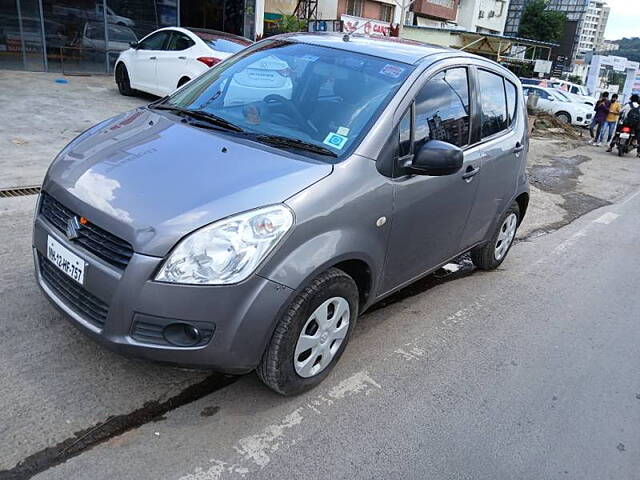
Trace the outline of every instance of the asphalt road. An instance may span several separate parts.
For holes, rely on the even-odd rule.
[[[265,390],[253,376],[244,377],[232,385],[171,412],[161,419],[112,439],[38,475],[37,479],[110,478],[209,480],[227,478],[534,479],[640,479],[640,297],[639,293],[640,191],[621,202],[595,210],[559,231],[517,244],[498,272],[478,272],[434,287],[363,316],[341,363],[323,385],[303,396],[285,399]]]

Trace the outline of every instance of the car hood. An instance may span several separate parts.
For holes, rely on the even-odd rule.
[[[52,164],[45,179],[43,189],[76,214],[84,216],[92,223],[131,243],[135,252],[162,257],[185,235],[207,224],[236,213],[271,204],[280,203],[331,173],[332,165],[214,131],[204,130],[184,124],[172,115],[141,108],[105,121],[82,134],[65,147]]]

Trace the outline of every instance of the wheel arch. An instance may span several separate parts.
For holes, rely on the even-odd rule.
[[[176,85],[176,88],[180,88],[181,87],[185,84],[192,80],[192,79],[190,76],[186,75],[181,75]]]

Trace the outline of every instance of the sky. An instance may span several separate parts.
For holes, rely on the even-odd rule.
[[[605,33],[605,38],[611,40],[616,40],[625,37],[640,37],[640,0],[605,0],[611,9]]]

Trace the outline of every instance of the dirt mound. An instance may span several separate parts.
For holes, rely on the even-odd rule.
[[[576,128],[569,124],[561,122],[559,119],[552,115],[542,112],[538,112],[529,115],[529,125],[530,131],[533,136],[544,137],[548,138],[553,137],[575,140],[580,140],[584,138],[583,129]]]

